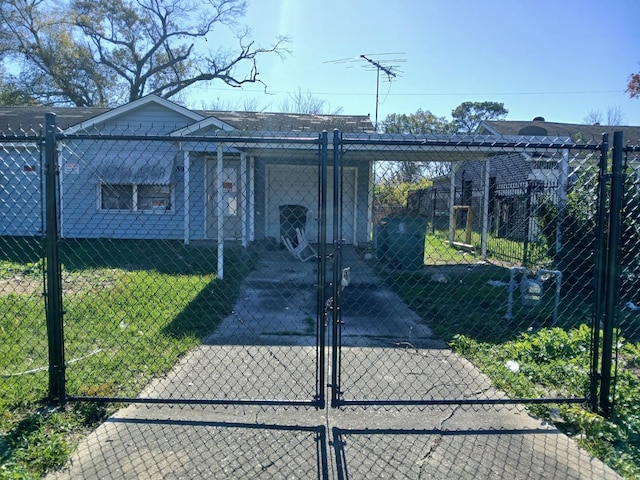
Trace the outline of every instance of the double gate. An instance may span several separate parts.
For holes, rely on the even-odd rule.
[[[609,141],[581,144],[545,140],[530,142],[488,139],[369,137],[325,132],[319,135],[181,137],[177,157],[175,137],[115,135],[60,135],[50,122],[44,144],[44,205],[49,394],[52,401],[111,401],[194,404],[234,404],[331,406],[553,403],[586,403],[610,413],[614,331],[619,305],[619,242],[624,179],[622,139],[616,136],[613,170],[608,166]],[[535,271],[493,260],[489,248],[490,203],[474,198],[486,228],[479,228],[477,245],[461,245],[450,230],[436,231],[410,212],[382,219],[378,213],[407,187],[402,172],[412,165],[427,172],[431,163],[451,165],[449,180],[454,193],[458,165],[465,165],[467,180],[476,172],[484,193],[494,181],[490,165],[515,154],[547,160],[559,186],[558,197],[536,206],[553,215],[527,219],[537,225],[530,240],[547,244],[547,255]],[[487,348],[545,328],[582,324],[589,326],[583,365],[588,385],[579,395],[548,390],[531,398],[507,395],[464,354],[470,341]],[[594,226],[587,248],[569,238],[576,228],[567,198],[574,189],[586,191],[599,202],[583,207]],[[133,149],[153,154],[155,170],[128,156]],[[520,367],[516,359],[506,359],[503,376],[517,375]],[[119,172],[104,165],[105,157],[121,162]]]

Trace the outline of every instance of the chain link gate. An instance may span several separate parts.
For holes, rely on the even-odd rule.
[[[138,403],[296,405],[323,408],[325,400],[325,313],[322,263],[316,263],[316,255],[325,256],[326,217],[327,137],[320,135],[255,135],[181,136],[178,150],[176,138],[152,132],[142,135],[115,130],[109,135],[86,132],[58,134],[61,195],[64,205],[59,244],[63,267],[61,274],[65,324],[66,390],[59,391],[62,399],[81,401],[121,401]],[[274,159],[284,151],[295,152],[295,158],[284,168]],[[128,365],[127,380],[114,376],[122,364]],[[87,225],[86,218],[97,215],[100,221]],[[88,177],[95,189],[83,188]],[[152,166],[136,158],[148,159],[151,152]]]
[[[589,286],[594,280],[593,252],[596,247],[596,219],[605,214],[596,209],[598,195],[606,194],[606,187],[599,188],[598,162],[602,158],[606,165],[608,142],[576,143],[570,140],[540,138],[491,140],[446,137],[411,140],[401,136],[369,137],[346,134],[334,137],[334,163],[365,156],[374,164],[374,181],[381,186],[371,192],[377,229],[372,232],[373,247],[345,261],[345,250],[339,237],[334,238],[334,254],[331,403],[335,407],[350,405],[540,404],[599,404],[595,397],[604,364],[600,364],[596,323],[588,320],[605,298]],[[540,352],[532,342],[531,351],[503,359],[503,369],[487,374],[480,370],[483,349],[490,351],[492,342],[508,342],[547,329],[554,335],[554,327],[574,328],[584,324],[577,352]],[[526,362],[553,362],[563,353],[581,364],[582,388],[563,389],[562,366],[553,385],[534,385],[526,395],[506,394],[500,387],[527,368]],[[448,193],[446,224],[429,222],[436,213],[407,208],[406,189],[396,209],[388,210],[394,195],[402,196],[407,183],[415,183],[415,174],[445,172],[435,178],[422,197],[437,198],[436,189]],[[532,173],[524,187],[511,196],[527,208],[521,213],[500,208],[511,199],[497,196],[497,186]],[[509,215],[516,215],[520,225],[511,236],[505,235],[500,222],[511,222]],[[508,243],[510,256],[519,249],[518,261],[500,258],[499,242]],[[336,273],[344,267],[350,270],[350,282],[342,289]],[[341,188],[333,196],[339,206]],[[600,222],[600,233],[608,222]]]
[[[611,265],[617,248],[606,245],[618,235],[611,230],[608,180],[616,175],[598,173],[597,161],[608,159],[608,141],[579,143],[535,138],[516,141],[447,137],[409,139],[334,132],[331,142],[328,135],[183,134],[178,138],[156,132],[57,132],[51,123],[46,130],[46,282],[51,400],[324,406],[328,384],[332,405],[430,405],[430,404],[588,403],[605,413],[611,413],[614,379],[604,373],[615,369],[616,288],[587,286],[606,277],[610,285],[620,272],[597,273],[602,265]],[[525,367],[553,352],[533,352],[541,358],[506,358],[498,375],[482,373],[480,349],[546,328],[575,327],[594,317],[608,325],[601,333],[589,323],[579,365],[587,365],[580,396],[546,386],[530,397],[504,394],[501,386]],[[554,188],[502,188],[527,163]],[[432,183],[420,186],[422,198],[447,199],[426,215],[405,184],[419,185],[419,172],[428,173]],[[633,291],[635,257],[631,246],[622,248],[629,259],[622,289]],[[638,213],[633,200],[638,181],[626,186],[629,196],[620,208]],[[507,243],[509,253],[522,252],[522,263],[502,257],[497,243]],[[154,169],[135,159],[152,151]],[[639,147],[619,147],[633,161]],[[285,168],[276,160],[284,151],[292,156]],[[518,214],[519,228],[501,229]],[[524,214],[502,205],[525,205]],[[593,266],[593,251],[605,259]]]

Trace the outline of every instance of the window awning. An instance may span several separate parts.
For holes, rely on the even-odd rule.
[[[98,160],[94,160],[92,167],[93,172],[92,176],[95,183],[108,184],[168,185],[174,181],[172,177],[176,155],[175,150],[169,151],[148,150],[144,153],[137,148],[129,151],[124,150]]]

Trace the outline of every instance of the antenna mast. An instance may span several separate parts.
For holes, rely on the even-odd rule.
[[[385,58],[384,65],[371,57],[377,56],[389,56],[404,55],[404,53],[378,53],[376,54],[362,54],[356,57],[343,58],[324,62],[324,63],[341,64],[352,64],[366,62],[365,67],[370,70],[375,68],[377,73],[376,81],[375,127],[377,131],[378,124],[379,90],[380,80],[380,74],[381,70],[386,75],[389,82],[403,72],[399,70],[398,65],[407,61],[401,58]],[[347,66],[347,68],[352,68],[352,66]]]
[[[390,67],[386,67],[378,62],[367,57],[367,56],[363,54],[359,57],[376,67],[377,76],[376,79],[376,89],[375,112],[375,129],[378,130],[378,117],[379,95],[379,91],[380,71],[382,70],[387,76],[389,81],[397,76],[391,69]]]

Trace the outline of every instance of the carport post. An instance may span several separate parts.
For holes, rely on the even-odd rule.
[[[569,149],[563,149],[561,160],[559,166],[558,187],[557,191],[558,199],[558,214],[556,230],[556,239],[555,252],[557,256],[562,249],[563,241],[563,232],[566,213],[567,193],[568,173],[569,153]]]
[[[244,248],[248,245],[247,212],[248,201],[246,184],[247,184],[246,174],[247,170],[247,164],[246,166],[247,158],[244,152],[240,156],[240,180],[237,187],[238,189],[239,201],[238,203],[241,209],[241,243]]]
[[[482,222],[481,255],[481,259],[485,262],[487,258],[488,242],[489,216],[489,194],[490,172],[490,158],[485,159],[484,174],[484,182]]]
[[[456,172],[459,167],[459,163],[453,163],[451,168],[450,177],[450,185],[449,208],[449,236],[448,234],[449,242],[449,247],[453,246],[454,239],[453,236],[456,222],[456,218],[454,213],[455,197],[455,188]]]
[[[223,279],[224,275],[224,221],[222,205],[223,185],[223,149],[222,145],[218,145],[217,150],[216,188],[216,205],[217,227],[217,275],[219,279]]]

